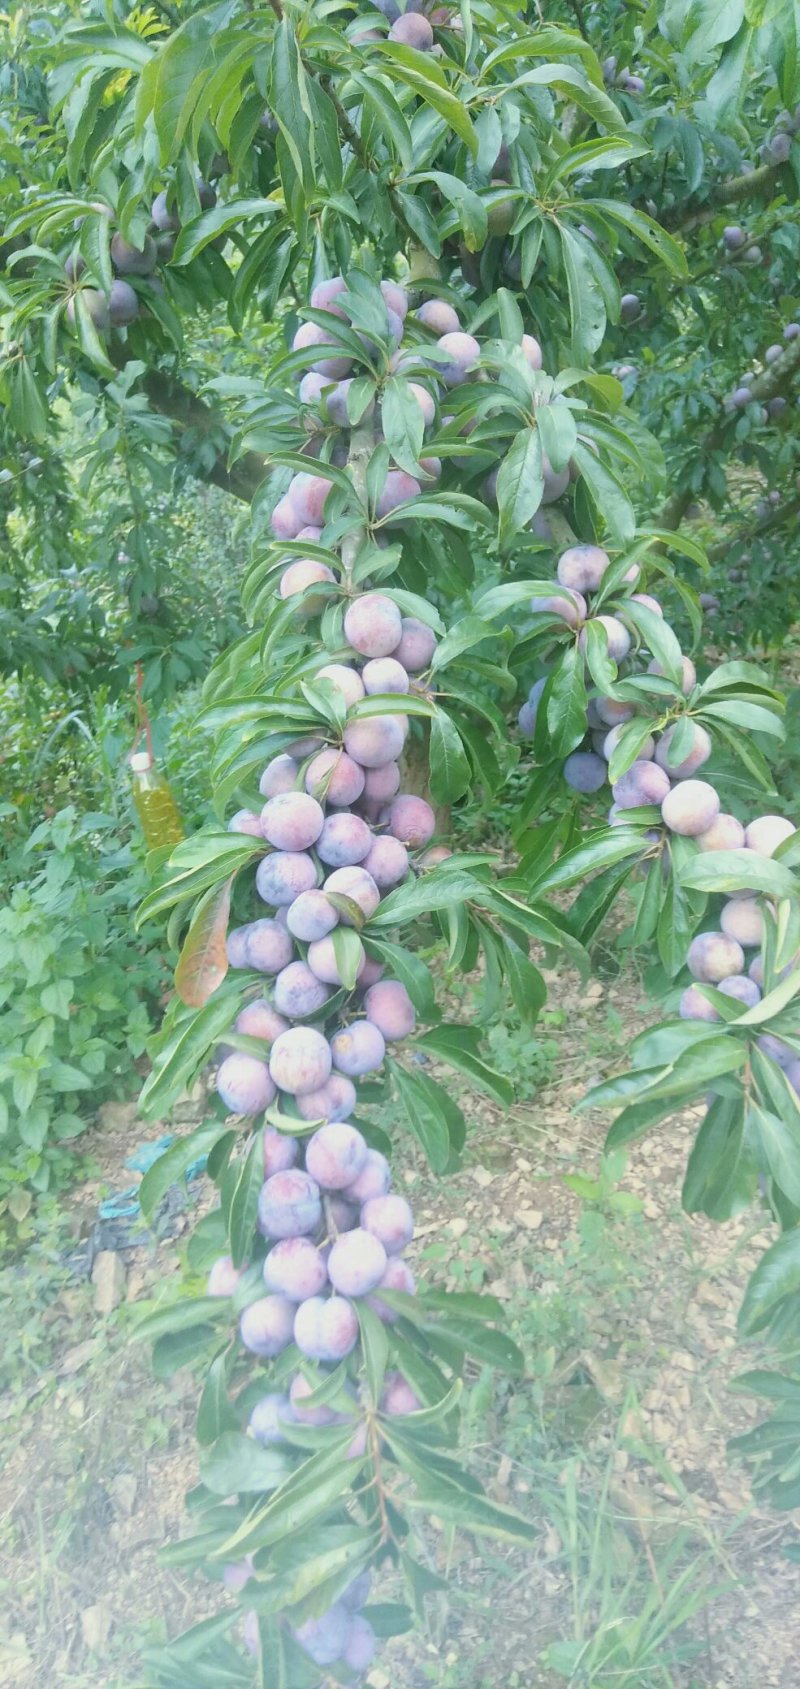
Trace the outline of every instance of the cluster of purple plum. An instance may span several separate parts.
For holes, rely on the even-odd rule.
[[[735,262],[752,265],[759,265],[763,259],[763,252],[760,246],[754,242],[744,229],[738,225],[726,225],[722,232],[722,241],[726,255]]]
[[[658,805],[664,825],[672,833],[696,839],[701,849],[727,848],[715,841],[720,817],[720,798],[709,782],[693,778],[713,753],[710,735],[701,724],[684,716],[645,737],[632,764],[612,785],[613,803],[608,817],[612,823],[623,824],[628,811]],[[610,660],[618,666],[642,652],[640,624],[628,611],[635,604],[662,620],[663,609],[654,595],[632,591],[621,597],[613,614],[592,612],[590,600],[600,589],[611,561],[607,552],[597,545],[581,544],[568,548],[559,558],[556,571],[558,590],[551,595],[536,596],[530,605],[535,621],[546,616],[551,623],[564,623],[575,632],[580,650],[586,650],[589,626],[600,626]],[[634,704],[600,694],[589,699],[587,720],[592,746],[573,751],[564,764],[564,779],[573,790],[583,794],[597,792],[608,782],[608,764],[627,724],[637,714]],[[547,683],[547,675],[534,682],[517,716],[524,736],[533,738],[540,701]],[[681,658],[680,693],[688,700],[696,685],[696,671],[690,657]],[[636,587],[641,570],[634,562],[622,577],[621,589]],[[664,676],[663,666],[653,657],[647,664],[647,672]],[[680,728],[677,751],[672,748]]]
[[[748,371],[740,377],[738,384],[725,401],[725,406],[728,411],[742,410],[756,402],[751,390],[759,372],[755,371]],[[788,401],[783,395],[775,395],[761,408],[761,421],[775,420],[783,415],[787,409]],[[786,344],[772,343],[765,351],[763,361],[765,366],[769,367],[779,362],[786,350]],[[790,320],[783,328],[783,343],[791,343],[800,336],[800,324]]]
[[[434,29],[444,26],[461,29],[461,19],[457,9],[449,5],[436,4],[436,0],[410,0],[402,7],[394,0],[371,0],[370,9],[379,12],[389,24],[388,39],[418,51],[429,52],[435,47]],[[383,32],[377,28],[360,29],[352,38],[359,42],[384,39]]]
[[[115,276],[109,291],[85,285],[78,290],[81,301],[94,327],[99,331],[130,326],[139,316],[148,293],[163,293],[163,284],[155,273],[159,264],[166,264],[172,256],[180,223],[173,201],[171,188],[157,194],[151,207],[150,226],[141,246],[129,243],[118,230],[111,237],[110,254]],[[80,251],[74,251],[67,257],[64,267],[65,278],[72,284],[78,283],[88,267]],[[216,189],[197,175],[196,186],[200,210],[207,210],[214,206],[217,198]],[[76,292],[67,301],[66,315],[71,327],[76,327]],[[95,209],[110,219],[111,208],[98,201]],[[219,157],[217,174],[228,167],[227,160]],[[133,286],[128,277],[136,278],[142,285],[141,292]]]
[[[646,90],[646,81],[641,75],[632,73],[627,66],[619,67],[617,57],[612,55],[603,60],[601,67],[604,81],[607,87],[616,87],[632,94],[643,94]]]

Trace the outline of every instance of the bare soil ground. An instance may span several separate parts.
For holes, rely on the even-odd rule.
[[[543,1088],[507,1114],[473,1095],[467,1101],[472,1128],[466,1165],[456,1178],[435,1182],[409,1146],[399,1172],[417,1212],[416,1267],[448,1288],[488,1288],[508,1307],[509,1327],[530,1360],[526,1380],[476,1388],[482,1402],[465,1424],[470,1457],[493,1493],[541,1522],[541,1538],[528,1555],[490,1543],[480,1559],[471,1545],[432,1540],[432,1552],[448,1567],[452,1594],[431,1616],[428,1633],[389,1643],[368,1680],[373,1689],[553,1689],[567,1681],[542,1663],[545,1647],[608,1620],[596,1585],[576,1597],[561,1505],[574,1478],[611,1560],[636,1574],[627,1594],[616,1597],[620,1616],[648,1589],[663,1606],[682,1564],[721,1589],[690,1629],[697,1652],[664,1675],[614,1674],[624,1689],[650,1689],[651,1683],[703,1689],[796,1689],[800,1672],[798,1569],[783,1557],[800,1521],[754,1505],[746,1473],[731,1462],[725,1440],[759,1415],[749,1398],[728,1392],[731,1380],[752,1358],[735,1351],[735,1319],[744,1284],[768,1235],[758,1213],[722,1228],[680,1213],[680,1185],[696,1120],[681,1115],[633,1148],[626,1168],[588,1203],[564,1183],[565,1174],[597,1175],[606,1120],[572,1112],[586,1085],[587,1058],[597,1074],[619,1066],[641,1018],[636,981],[579,987],[550,980],[558,1051]],[[4,1271],[10,1385],[0,1404],[7,1454],[0,1482],[0,1576],[7,1632],[0,1644],[0,1684],[13,1689],[117,1689],[140,1682],[135,1659],[142,1644],[178,1631],[218,1605],[219,1591],[157,1565],[157,1547],[183,1531],[183,1494],[195,1479],[193,1424],[198,1385],[188,1373],[155,1382],[146,1349],[129,1342],[138,1309],[179,1266],[182,1233],[130,1255],[124,1303],[109,1319],[95,1314],[92,1286],[22,1261]],[[99,1195],[132,1182],[122,1163],[134,1144],[158,1134],[121,1109],[96,1143],[104,1175],[68,1199],[75,1234],[91,1220]]]

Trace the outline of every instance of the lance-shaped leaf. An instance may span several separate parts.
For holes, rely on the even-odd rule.
[[[188,1007],[203,1008],[229,971],[226,944],[232,888],[236,876],[232,875],[221,886],[211,888],[201,900],[195,913],[185,939],[175,974],[175,986],[179,997]]]

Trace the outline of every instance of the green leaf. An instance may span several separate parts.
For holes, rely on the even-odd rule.
[[[454,1109],[456,1114],[460,1112],[444,1090],[427,1074],[418,1070],[411,1071],[390,1060],[387,1065],[406,1115],[408,1124],[421,1145],[434,1173],[444,1172],[449,1161],[451,1150],[451,1123]]]
[[[331,936],[336,964],[345,990],[352,992],[355,988],[358,974],[364,959],[364,948],[357,932],[353,929],[339,925],[334,930]]]
[[[196,1430],[197,1439],[203,1445],[214,1443],[224,1432],[235,1431],[237,1427],[237,1415],[228,1395],[228,1387],[233,1368],[234,1354],[232,1347],[228,1347],[214,1359],[209,1369],[203,1388],[198,1407]]]
[[[372,1402],[376,1407],[379,1402],[389,1357],[389,1341],[386,1327],[380,1318],[362,1297],[355,1302],[359,1323],[362,1353],[366,1376]]]
[[[412,475],[417,475],[419,471],[419,459],[424,437],[424,419],[420,405],[411,391],[410,383],[402,376],[392,376],[385,384],[381,405],[381,424],[386,443],[393,458],[400,468]]]
[[[260,1133],[254,1133],[240,1171],[231,1200],[228,1216],[228,1224],[231,1256],[235,1267],[240,1267],[252,1257],[259,1193],[264,1182],[264,1151]]]
[[[620,198],[612,200],[600,199],[591,201],[593,209],[619,224],[651,250],[675,277],[684,278],[689,274],[686,256],[681,246],[652,218]]]
[[[680,867],[680,882],[687,887],[710,892],[727,893],[749,889],[754,893],[765,893],[779,899],[796,897],[799,889],[796,876],[773,859],[759,856],[753,852],[742,849],[699,853]]]
[[[459,799],[469,788],[471,777],[470,764],[457,728],[450,717],[439,708],[430,723],[429,759],[430,769],[429,782],[431,796],[436,803],[447,804]]]
[[[309,194],[313,193],[315,152],[313,116],[305,72],[291,18],[285,13],[273,34],[270,55],[270,109],[277,122],[290,154],[298,180]]]
[[[572,355],[575,362],[580,365],[590,361],[603,340],[606,324],[606,308],[601,291],[586,258],[582,240],[564,223],[558,229],[561,241],[570,308]]]
[[[399,945],[390,943],[384,939],[375,939],[370,932],[369,941],[369,952],[387,964],[391,974],[404,985],[420,1018],[425,1022],[436,1021],[439,1017],[430,967],[419,957]]]
[[[220,886],[210,888],[197,906],[185,939],[175,973],[175,987],[180,1000],[189,1007],[203,1008],[226,976],[228,970],[227,939],[232,887],[236,876],[232,875]]]
[[[207,1451],[200,1452],[200,1477],[205,1486],[215,1494],[226,1497],[238,1492],[276,1491],[291,1471],[291,1455],[275,1447],[263,1447],[251,1437],[230,1430],[224,1432]]]
[[[225,1127],[221,1121],[206,1122],[195,1130],[174,1143],[154,1161],[142,1179],[138,1191],[139,1201],[145,1218],[152,1222],[163,1198],[169,1189],[178,1182],[191,1164],[202,1158],[225,1133]]]
[[[245,232],[245,226],[253,221],[275,216],[277,212],[277,205],[268,199],[258,198],[249,199],[243,198],[230,200],[220,203],[184,224],[177,235],[174,252],[170,262],[171,267],[178,268],[188,265],[202,250],[221,235],[233,231]],[[248,233],[254,236],[256,231],[248,229]]]
[[[499,1102],[509,1106],[513,1103],[515,1095],[513,1084],[490,1067],[479,1055],[479,1039],[472,1028],[451,1025],[437,1028],[422,1035],[415,1040],[417,1047],[431,1053],[438,1059],[464,1072]]]
[[[800,1227],[783,1235],[768,1249],[748,1282],[738,1321],[739,1334],[750,1336],[767,1329],[779,1311],[781,1304],[788,1298],[794,1300],[800,1295]]]
[[[506,542],[528,524],[540,506],[544,487],[542,464],[542,442],[536,427],[526,427],[517,433],[502,461],[497,479],[497,499],[500,516],[499,530],[501,542]]]
[[[756,1183],[756,1170],[746,1136],[742,1092],[738,1091],[734,1096],[715,1096],[712,1101],[700,1128],[688,1160],[682,1195],[683,1208],[689,1213],[703,1212],[716,1221],[728,1220],[748,1207],[753,1199]]]

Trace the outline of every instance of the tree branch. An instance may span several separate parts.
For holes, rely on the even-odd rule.
[[[661,214],[659,220],[665,228],[688,231],[708,221],[722,208],[756,196],[771,189],[783,167],[779,165],[764,165],[752,171],[729,179],[716,186],[702,206],[693,207],[685,202],[670,207]]]
[[[707,550],[707,555],[711,563],[721,561],[729,555],[732,544],[742,543],[750,543],[782,525],[800,512],[800,495],[787,503],[770,510],[769,514],[748,525],[744,525],[741,529],[730,533],[713,547]]]
[[[202,439],[225,431],[224,419],[185,385],[162,370],[150,369],[142,376],[142,386],[154,410],[170,418],[178,427],[178,444],[190,451],[193,437]],[[247,452],[229,467],[226,451],[217,451],[213,464],[205,474],[196,478],[207,480],[247,503],[252,500],[267,471],[268,465],[265,458],[254,452]]]
[[[780,359],[766,369],[752,384],[750,390],[753,401],[764,403],[779,395],[791,384],[800,366],[800,339],[790,343]],[[689,505],[697,495],[695,490],[687,488],[674,494],[664,506],[659,518],[660,526],[673,530],[677,529]],[[698,454],[703,460],[711,456],[724,444],[731,418],[725,411],[721,400],[719,420],[698,446]]]

